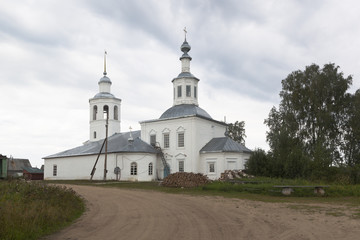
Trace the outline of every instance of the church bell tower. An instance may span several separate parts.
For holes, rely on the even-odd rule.
[[[99,87],[99,91],[93,98],[89,99],[90,111],[90,141],[97,141],[106,138],[106,121],[108,121],[108,137],[116,133],[120,133],[120,113],[121,99],[115,97],[111,92],[111,87],[112,83],[109,77],[107,77],[106,66],[106,58],[107,52],[105,52],[104,57],[104,69],[103,76],[98,83]]]
[[[186,39],[186,32],[187,34],[186,28],[184,29],[185,35],[185,39],[183,43],[180,48],[183,53],[180,58],[181,64],[181,73],[177,77],[172,80],[173,86],[173,106],[177,105],[186,104],[194,105],[198,106],[198,85],[199,79],[194,76],[190,71],[190,62],[192,59],[188,53],[191,49],[191,47],[188,43]]]

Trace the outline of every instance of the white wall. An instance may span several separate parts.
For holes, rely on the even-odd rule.
[[[116,98],[97,98],[89,100],[90,104],[90,109],[89,113],[90,113],[89,119],[90,127],[89,137],[90,141],[97,141],[105,138],[106,134],[105,126],[106,120],[104,117],[103,108],[106,104],[109,108],[108,132],[108,137],[116,133],[120,133],[121,111],[121,100]],[[114,120],[114,106],[117,106],[118,110],[118,120]],[[96,104],[97,108],[96,120],[93,120],[93,109]],[[94,138],[94,131],[96,131],[96,138]]]
[[[179,161],[184,161],[185,172],[200,172],[200,149],[214,137],[224,137],[226,127],[218,123],[197,117],[185,117],[166,120],[159,120],[147,122],[141,122],[141,136],[142,140],[150,144],[150,135],[156,134],[156,139],[162,148],[172,172],[170,173],[179,172]],[[177,147],[177,133],[183,131],[185,134],[185,147],[181,148]],[[169,132],[170,136],[170,147],[164,150],[163,137],[163,132]],[[164,164],[161,163],[159,167]]]
[[[249,153],[235,153],[221,152],[219,153],[205,153],[201,154],[201,172],[208,176],[210,179],[214,180],[220,178],[221,174],[222,173],[226,170],[242,170],[245,168],[244,166],[246,162],[249,158],[251,154]],[[215,172],[210,174],[209,169],[209,164],[211,163],[215,163]]]
[[[138,153],[130,153],[118,154],[112,153],[107,155],[107,167],[108,171],[107,176],[107,180],[116,180],[116,175],[113,170],[117,165],[121,170],[120,180],[135,181],[150,181],[156,179],[156,172],[155,170],[157,166],[156,159],[156,154]],[[83,156],[71,157],[44,159],[44,179],[47,180],[86,179],[90,179],[90,174],[98,155],[91,155],[87,156]],[[102,154],[98,161],[93,179],[96,180],[102,180],[104,175],[104,155]],[[137,162],[137,175],[134,176],[130,175],[130,166],[132,162]],[[153,175],[148,175],[148,166],[151,161],[153,164]],[[53,176],[53,166],[57,164],[57,176]]]

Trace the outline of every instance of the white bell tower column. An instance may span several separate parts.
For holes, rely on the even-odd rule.
[[[108,117],[108,137],[116,133],[120,133],[120,116],[121,99],[116,98],[111,92],[111,88],[112,82],[107,76],[106,67],[106,57],[107,53],[105,50],[104,59],[104,70],[103,77],[98,81],[99,88],[99,92],[93,98],[89,99],[90,111],[90,141],[97,141],[106,138],[106,120]]]

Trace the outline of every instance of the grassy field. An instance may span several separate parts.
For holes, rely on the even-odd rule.
[[[319,182],[311,182],[299,179],[298,180],[284,179],[258,178],[252,178],[251,182],[257,182],[257,184],[234,184],[226,182],[215,181],[204,186],[195,188],[174,188],[162,187],[159,182],[121,182],[109,181],[105,182],[101,181],[93,181],[91,182],[87,180],[75,181],[50,181],[55,183],[87,185],[133,189],[140,189],[158,191],[170,193],[190,194],[199,195],[210,195],[246,199],[269,202],[323,202],[345,204],[353,204],[360,205],[360,185],[351,185],[331,184]],[[303,186],[328,185],[329,187],[325,189],[326,192],[324,196],[315,196],[313,188],[298,188],[289,196],[285,196],[281,194],[281,189],[272,187],[276,185],[299,185]],[[238,180],[248,181],[251,179],[239,179]]]
[[[28,183],[22,180],[14,180],[10,181],[0,181],[0,240],[25,240],[37,239],[40,237],[56,231],[68,225],[81,215],[85,211],[84,201],[71,189],[64,187],[45,184],[44,182],[34,182]]]

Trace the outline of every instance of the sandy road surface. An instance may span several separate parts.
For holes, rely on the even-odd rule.
[[[316,207],[314,212],[308,212],[297,209],[290,209],[289,204],[279,203],[265,203],[246,200],[232,199],[226,199],[221,197],[195,196],[162,193],[150,191],[130,190],[84,186],[71,186],[87,200],[88,208],[87,212],[71,226],[45,239],[63,240],[88,239],[104,240],[119,239],[156,239],[160,240],[165,239],[275,239],[297,240],[308,239],[360,239],[360,219],[353,219],[348,216],[339,217],[328,215]]]

